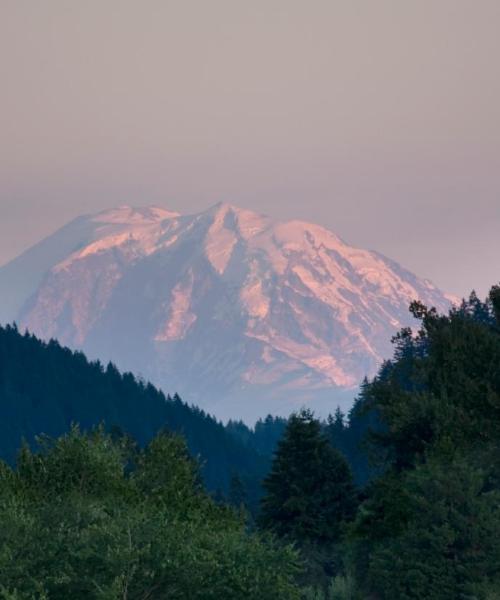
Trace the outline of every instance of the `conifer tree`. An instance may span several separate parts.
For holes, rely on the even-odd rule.
[[[244,483],[241,478],[237,473],[233,473],[231,476],[229,488],[229,501],[231,505],[238,509],[242,509],[246,506],[247,502],[247,494]]]
[[[395,338],[394,360],[385,362],[375,379],[363,387],[361,408],[376,413],[382,426],[371,436],[377,455],[381,460],[381,472],[365,492],[366,498],[359,511],[350,536],[352,544],[349,552],[358,582],[367,594],[385,600],[416,600],[423,598],[438,600],[496,598],[500,587],[500,517],[500,447],[498,434],[500,422],[500,289],[495,285],[485,303],[474,295],[444,316],[416,301],[409,309],[422,325],[416,336],[409,330],[402,330]]]
[[[283,438],[278,445],[271,471],[263,484],[266,493],[262,501],[260,521],[261,526],[274,532],[279,536],[293,541],[301,545],[327,545],[339,540],[341,522],[351,517],[355,507],[355,494],[350,469],[342,455],[332,447],[322,431],[321,423],[315,419],[310,411],[304,410],[291,416]]]

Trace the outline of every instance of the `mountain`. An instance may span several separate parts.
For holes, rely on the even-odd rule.
[[[122,207],[77,219],[0,270],[0,297],[8,299],[0,316],[4,322],[16,319],[21,328],[26,328],[45,339],[55,337],[68,346],[84,350],[91,357],[114,361],[120,368],[138,373],[166,390],[179,392],[181,396],[223,418],[240,417],[251,421],[266,413],[285,414],[305,403],[323,412],[334,410],[337,404],[349,404],[363,376],[373,374],[382,360],[391,355],[389,339],[400,327],[412,324],[407,305],[417,298],[443,312],[450,306],[450,299],[427,280],[421,279],[377,252],[354,248],[323,227],[300,221],[281,222],[231,205],[218,204],[196,215],[181,215],[158,207],[140,208]]]
[[[260,481],[268,470],[269,457],[240,442],[219,422],[200,410],[188,406],[177,397],[167,398],[153,386],[137,380],[129,373],[122,374],[110,363],[106,368],[98,362],[89,362],[81,352],[73,352],[54,341],[43,343],[32,335],[21,335],[14,326],[0,327],[0,459],[13,463],[23,439],[32,445],[37,435],[43,434],[55,437],[67,432],[74,422],[87,430],[102,423],[113,431],[120,430],[129,434],[143,447],[161,430],[166,429],[184,435],[192,455],[201,458],[203,480],[211,491],[229,491],[231,477],[237,472],[244,482],[251,504],[255,507],[260,491]]]

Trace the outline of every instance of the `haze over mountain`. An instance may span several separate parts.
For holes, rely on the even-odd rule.
[[[301,221],[277,222],[265,216],[226,204],[218,204],[196,215],[180,215],[160,207],[136,208],[125,206],[77,219],[0,269],[0,322],[14,321],[45,339],[54,337],[70,347],[82,349],[91,357],[114,361],[120,368],[139,373],[168,392],[177,391],[188,402],[195,403],[222,418],[235,417],[252,420],[267,413],[285,414],[305,403],[325,413],[350,402],[363,376],[373,374],[381,361],[392,353],[388,339],[400,328],[411,323],[407,305],[416,298],[443,311],[449,307],[450,299],[427,280],[421,279],[377,252],[354,248],[323,227]]]

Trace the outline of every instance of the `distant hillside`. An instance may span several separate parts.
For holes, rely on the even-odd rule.
[[[105,367],[98,362],[89,362],[83,353],[70,351],[54,340],[46,343],[29,334],[21,335],[15,326],[0,327],[0,457],[10,462],[14,460],[23,438],[32,444],[36,435],[43,433],[54,437],[68,430],[72,422],[77,422],[84,428],[89,428],[103,421],[108,428],[118,428],[132,435],[140,444],[146,444],[162,427],[183,434],[193,455],[200,457],[203,465],[202,472],[208,489],[227,491],[232,474],[239,473],[245,484],[251,500],[257,498],[259,482],[267,470],[268,460],[237,440],[216,420],[202,411],[187,405],[178,398],[166,398],[163,393],[150,384],[139,380],[129,373],[122,374],[111,364]]]

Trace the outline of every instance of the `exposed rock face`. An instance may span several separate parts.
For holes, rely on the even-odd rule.
[[[75,221],[0,270],[0,293],[10,292],[10,304],[0,317],[18,322],[44,338],[55,337],[68,346],[84,349],[90,356],[115,362],[121,369],[129,369],[221,417],[241,417],[251,420],[267,413],[287,413],[305,403],[324,412],[350,400],[363,376],[373,374],[383,358],[391,356],[390,337],[402,326],[411,324],[408,304],[416,298],[443,311],[449,307],[450,300],[427,280],[422,280],[381,254],[349,246],[333,233],[317,225],[299,221],[280,222],[234,206],[219,204],[204,212],[186,217],[157,207],[135,209],[125,206]],[[19,285],[13,290],[13,272]]]

